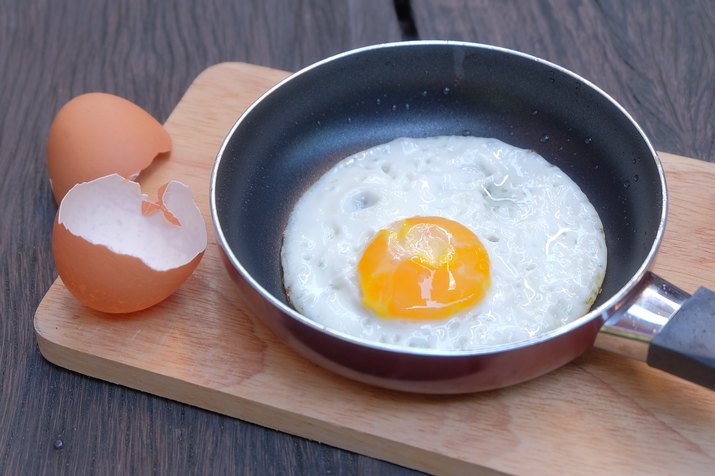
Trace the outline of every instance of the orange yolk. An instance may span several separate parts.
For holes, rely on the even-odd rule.
[[[439,217],[411,217],[393,224],[388,228],[380,230],[366,248],[358,265],[359,280],[362,293],[363,304],[382,318],[442,319],[474,305],[484,297],[490,282],[488,254],[477,236],[464,226],[454,221]]]

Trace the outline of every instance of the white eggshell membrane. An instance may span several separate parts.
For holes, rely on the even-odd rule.
[[[74,186],[61,202],[58,214],[58,222],[66,227],[71,233],[97,245],[102,245],[119,254],[132,256],[140,259],[148,266],[158,271],[165,271],[185,265],[206,249],[207,243],[207,233],[202,214],[194,202],[190,189],[179,181],[169,181],[163,196],[163,203],[167,210],[178,219],[180,226],[169,221],[161,210],[146,215],[142,213],[142,203],[149,197],[142,193],[139,184],[125,179],[116,173]]]

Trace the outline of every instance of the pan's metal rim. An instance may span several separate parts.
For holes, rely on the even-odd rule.
[[[226,254],[231,264],[244,280],[264,298],[280,311],[303,324],[335,338],[356,345],[386,352],[438,358],[481,356],[495,354],[543,343],[567,333],[595,319],[607,319],[614,311],[628,304],[630,297],[649,269],[662,242],[666,224],[668,202],[666,180],[662,163],[650,141],[642,129],[627,111],[612,97],[590,81],[563,67],[535,56],[506,48],[478,43],[448,40],[419,40],[376,44],[347,51],[316,62],[288,76],[262,95],[240,115],[225,137],[217,154],[210,178],[210,209],[218,243]],[[623,287],[609,299],[583,316],[553,330],[522,341],[467,350],[450,351],[409,347],[380,343],[360,338],[331,329],[308,318],[275,297],[255,280],[236,257],[226,239],[217,210],[216,195],[217,176],[227,147],[235,132],[258,105],[269,98],[275,91],[298,78],[323,65],[346,57],[363,54],[372,50],[388,48],[403,48],[413,46],[442,46],[446,45],[474,49],[485,49],[521,57],[555,69],[583,83],[612,104],[630,122],[646,145],[656,166],[660,178],[662,201],[662,209],[660,221],[651,249],[640,267]]]

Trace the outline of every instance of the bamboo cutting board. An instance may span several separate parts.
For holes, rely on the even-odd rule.
[[[103,315],[78,305],[58,278],[43,299],[35,314],[35,329],[40,350],[49,361],[81,373],[392,462],[433,473],[462,474],[491,471],[524,474],[636,473],[711,474],[715,465],[715,393],[649,368],[645,364],[593,349],[569,365],[536,380],[505,389],[464,396],[420,396],[377,389],[330,374],[293,353],[255,320],[237,294],[220,258],[210,218],[208,190],[210,170],[221,141],[239,114],[264,91],[286,76],[285,72],[239,63],[224,63],[205,70],[194,82],[165,124],[175,144],[170,158],[157,160],[141,177],[143,190],[150,193],[170,178],[181,180],[191,187],[209,230],[209,246],[199,268],[174,296],[151,309],[126,316]],[[668,230],[654,270],[691,293],[701,284],[715,289],[715,165],[662,153],[671,195]]]

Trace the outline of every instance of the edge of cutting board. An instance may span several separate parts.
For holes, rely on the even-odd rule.
[[[335,376],[300,358],[257,323],[235,293],[220,259],[208,210],[208,171],[224,136],[240,113],[271,86],[287,76],[287,72],[241,63],[221,63],[205,70],[196,78],[165,124],[175,143],[170,159],[158,161],[139,178],[144,190],[152,190],[169,178],[181,179],[191,187],[209,229],[209,246],[197,270],[175,295],[151,309],[127,316],[110,317],[81,307],[57,279],[38,306],[34,322],[38,345],[45,359],[70,370],[409,467],[442,474],[489,472],[533,473],[535,467],[544,472],[626,472],[636,467],[641,471],[705,473],[715,465],[715,393],[653,370],[644,364],[594,349],[565,367],[533,381],[501,390],[456,397],[411,395],[374,388]],[[654,269],[691,293],[700,283],[715,287],[715,191],[715,165],[662,153],[671,197],[668,230]],[[668,455],[658,449],[657,442],[669,441]]]

